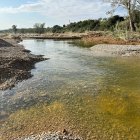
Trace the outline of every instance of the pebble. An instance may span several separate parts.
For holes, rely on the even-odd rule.
[[[50,133],[52,132],[44,133],[43,131],[43,133],[39,135],[40,134],[36,135],[32,135],[25,137],[15,139],[18,140],[84,140],[82,138],[75,136],[73,136],[73,135],[69,133],[68,133],[64,128],[63,133],[59,132]]]
[[[100,45],[96,45],[91,48],[92,54],[96,56],[121,56],[125,57],[136,56],[140,56],[140,45],[118,45],[102,44],[98,44]]]

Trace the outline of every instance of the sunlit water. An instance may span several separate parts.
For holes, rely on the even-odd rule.
[[[61,131],[62,129],[66,129],[86,139],[91,140],[97,139],[106,140],[111,139],[116,140],[120,139],[125,140],[140,140],[140,58],[125,58],[97,57],[93,56],[89,49],[81,48],[72,45],[65,41],[41,40],[24,40],[22,43],[26,49],[31,50],[31,53],[43,56],[51,59],[35,64],[36,68],[31,71],[33,76],[32,78],[17,84],[14,89],[5,91],[0,91],[0,109],[1,113],[0,116],[1,120],[0,135],[3,139],[8,139],[32,133],[40,133],[44,131]]]

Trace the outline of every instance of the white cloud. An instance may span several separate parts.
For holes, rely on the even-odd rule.
[[[92,1],[76,0],[69,0],[71,1],[65,0],[58,0],[54,2],[53,0],[49,0],[51,2],[49,3],[48,4],[48,0],[45,0],[43,1],[46,2],[46,14],[49,14],[56,17],[72,17],[85,15],[87,16],[91,15],[90,16],[94,15],[95,17],[95,15],[99,17],[101,13],[104,14],[106,9],[107,4],[101,4],[101,2],[97,1]],[[49,5],[51,6],[48,6]]]
[[[0,13],[5,13],[14,14],[24,12],[40,12],[41,6],[42,8],[42,3],[38,2],[39,3],[32,3],[24,4],[18,7],[6,7],[0,8]]]
[[[69,19],[72,22],[87,19],[93,19],[107,16],[106,13],[111,8],[109,3],[104,3],[103,0],[38,0],[35,2],[23,4],[17,7],[1,7],[0,10],[0,16],[5,14],[15,14],[26,13],[26,14],[30,13],[30,16],[32,16],[31,12],[32,13],[39,13],[35,16],[38,17],[38,14],[40,14],[39,21],[37,22],[42,22],[46,21],[47,23],[47,25],[52,26],[56,24],[60,24],[61,25],[69,23]],[[27,23],[31,22],[33,23],[35,22],[35,18],[31,17],[31,19],[31,21],[27,21]],[[22,24],[19,18],[14,21],[19,21],[19,24],[22,26],[26,26]]]
[[[67,17],[71,18],[77,16],[81,17],[82,16],[89,16],[98,17],[103,16],[105,12],[109,7],[109,5],[107,4],[103,4],[100,0],[96,1],[98,0],[39,0],[38,2],[34,3],[30,3],[24,4],[18,7],[8,7],[0,8],[0,13],[8,13],[13,14],[17,13],[30,12],[36,12],[44,14],[48,16],[52,16],[52,18],[57,18],[62,17],[66,18]]]

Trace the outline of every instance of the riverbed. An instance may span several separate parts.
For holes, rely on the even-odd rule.
[[[104,57],[94,56],[90,49],[77,47],[67,41],[43,40],[35,40],[24,40],[21,44],[25,46],[25,49],[30,50],[32,54],[39,55],[44,55],[45,58],[50,58],[50,59],[36,64],[35,68],[31,72],[33,76],[29,79],[19,83],[11,90],[0,91],[0,112],[1,110],[0,119],[1,117],[0,135],[2,139],[12,139],[32,134],[39,134],[43,132],[51,131],[53,132],[65,129],[81,137],[85,140],[103,139],[106,140],[111,139],[115,140],[122,139],[122,140],[129,139],[138,140],[140,137],[140,62],[138,57]]]

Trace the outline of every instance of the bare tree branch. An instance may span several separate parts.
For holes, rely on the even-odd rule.
[[[129,16],[130,24],[131,31],[134,31],[135,29],[133,18],[133,17],[135,10],[140,10],[140,0],[102,0],[105,2],[111,3],[112,8],[112,12],[116,11],[118,7],[122,7],[127,10],[128,16]]]

